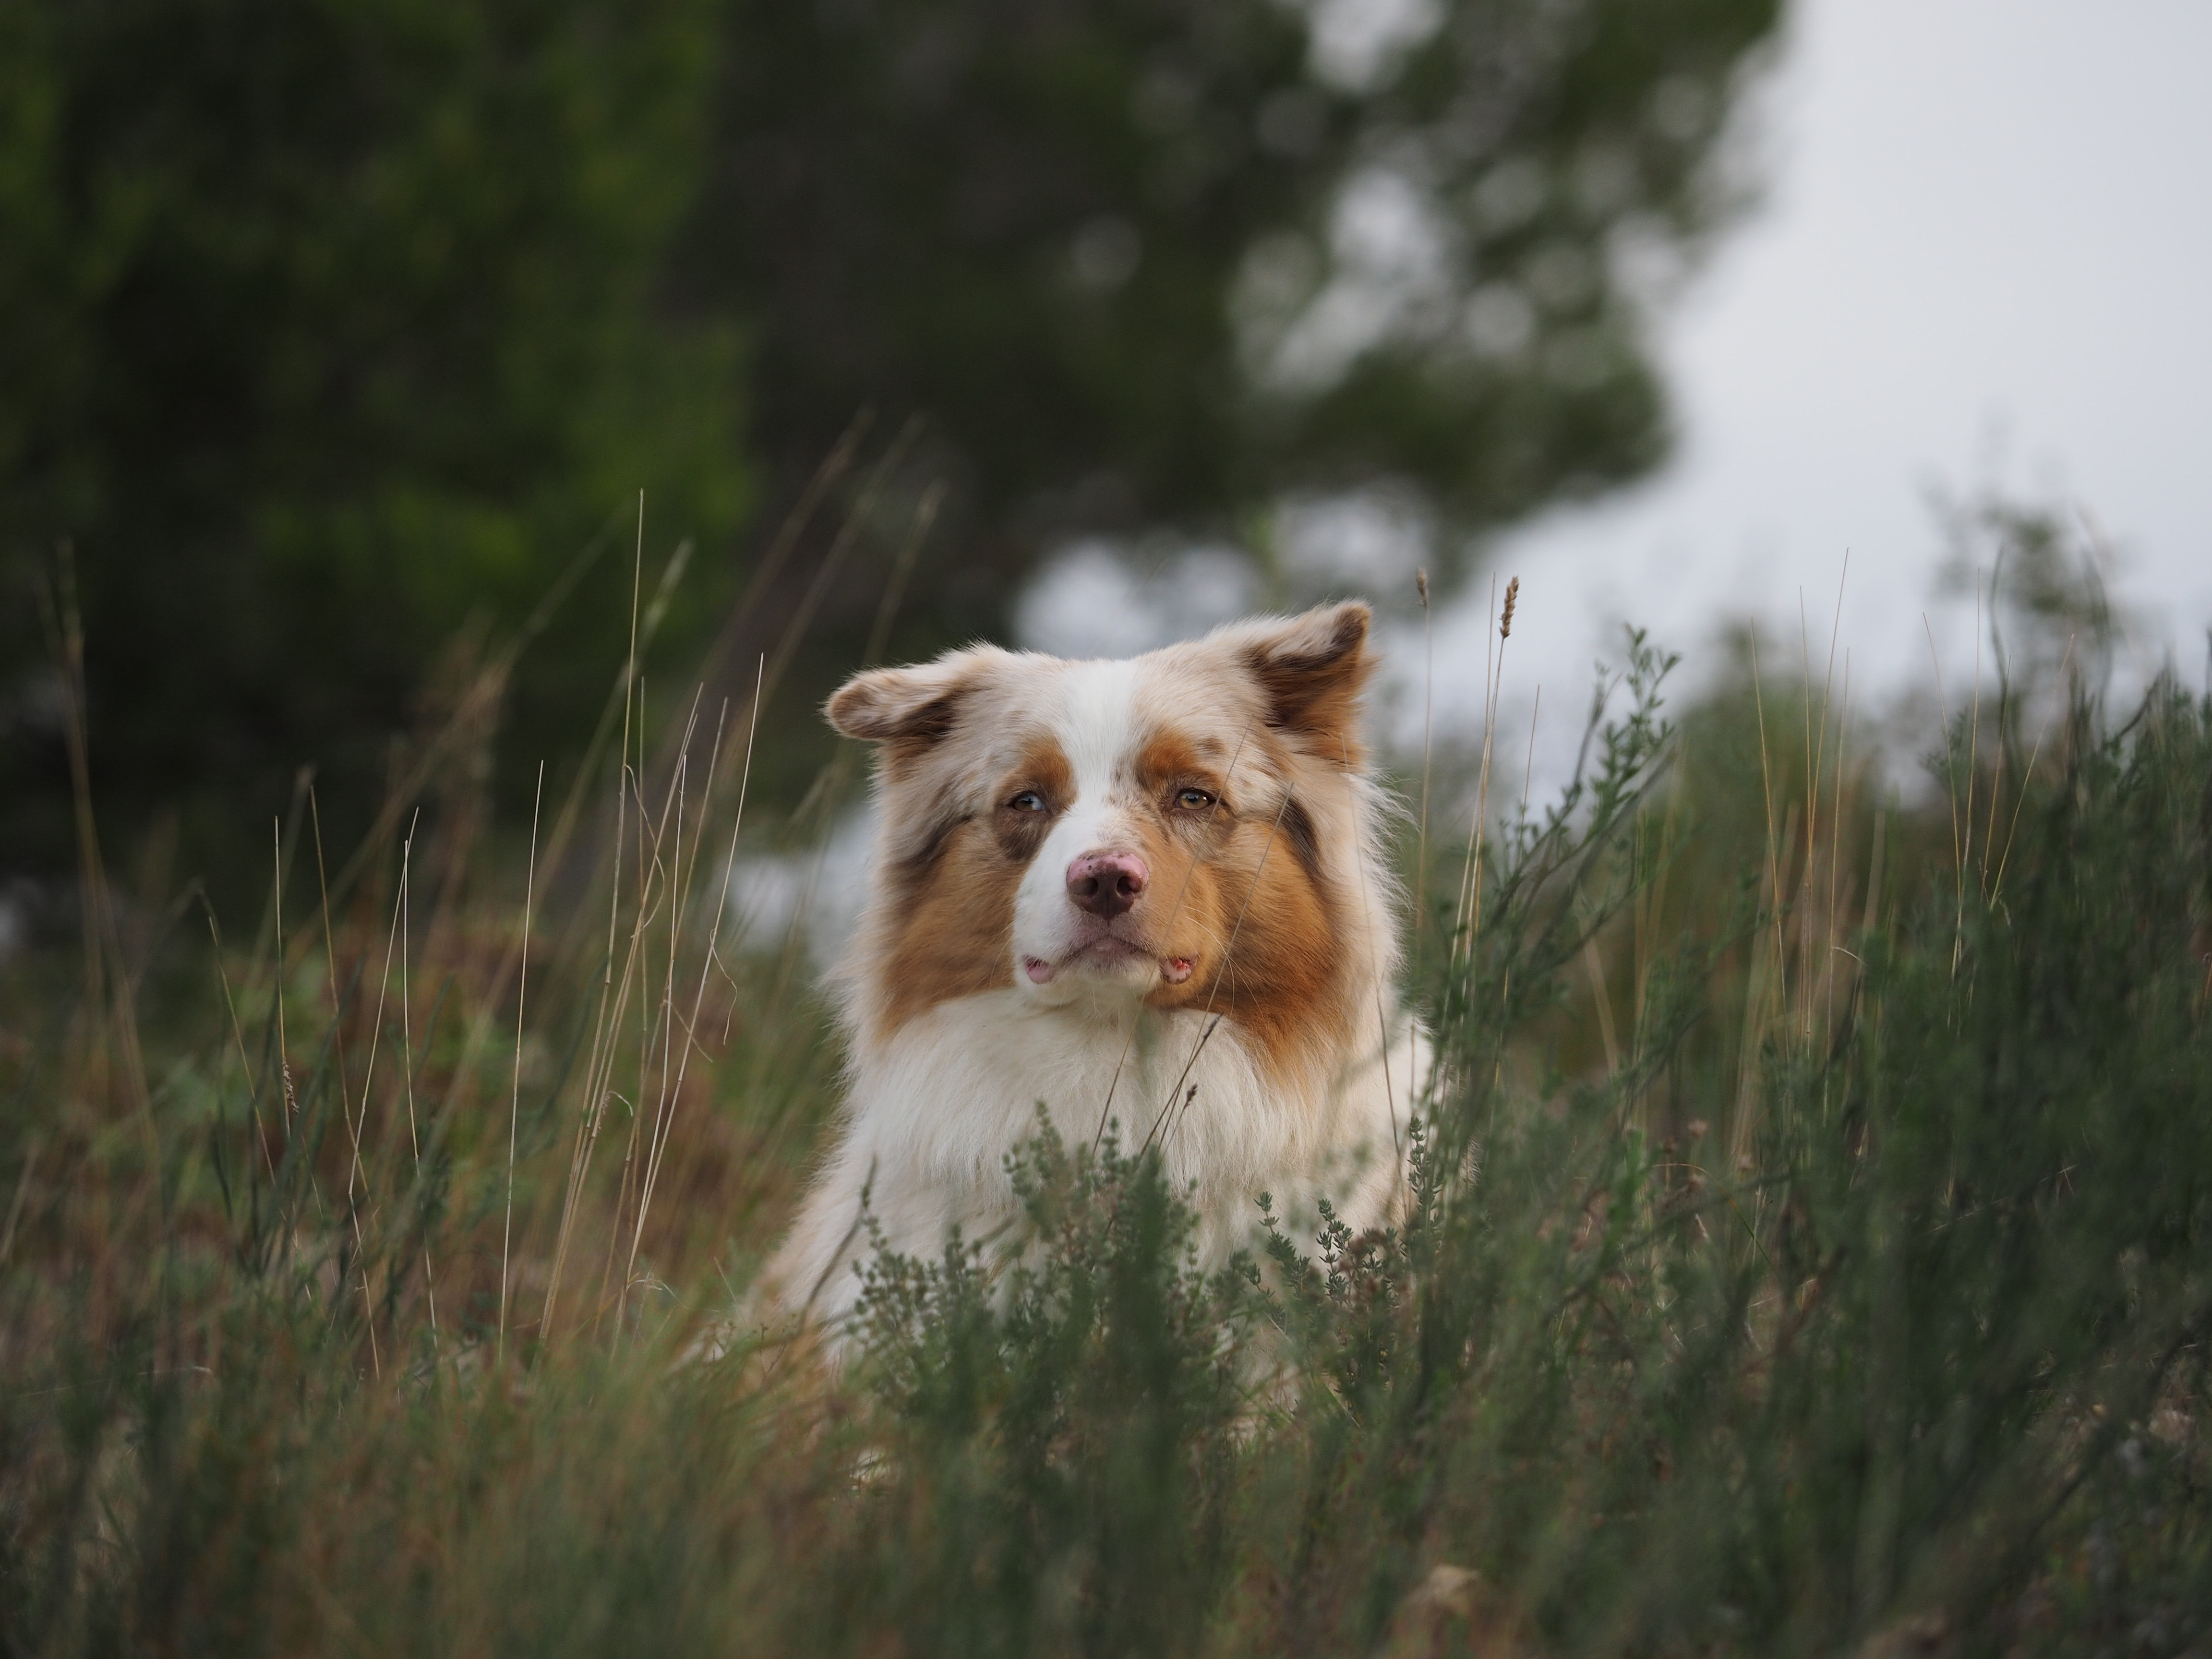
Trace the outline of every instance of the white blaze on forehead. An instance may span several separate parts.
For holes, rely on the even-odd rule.
[[[1104,799],[1131,757],[1140,662],[1132,660],[1079,662],[1067,665],[1060,678],[1059,706],[1048,719],[1075,778],[1077,803]]]
[[[1122,795],[1133,758],[1140,664],[1135,661],[1090,661],[1065,664],[1040,692],[1039,721],[1060,745],[1072,775],[1073,792],[1033,859],[1018,891],[1012,941],[1018,965],[1030,957],[1056,963],[1073,948],[1079,913],[1066,896],[1066,872],[1072,860],[1089,851],[1133,851],[1136,839]],[[1017,985],[1030,984],[1028,975],[1017,972]]]

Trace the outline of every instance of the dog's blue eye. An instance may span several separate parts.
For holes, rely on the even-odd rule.
[[[1215,797],[1207,792],[1195,788],[1188,788],[1181,791],[1177,798],[1178,805],[1188,810],[1197,811],[1210,807],[1215,803]]]
[[[1016,795],[1007,805],[1013,810],[1024,812],[1042,812],[1045,808],[1043,799],[1036,791],[1024,791]]]

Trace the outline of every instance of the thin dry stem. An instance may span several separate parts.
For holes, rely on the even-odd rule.
[[[686,1022],[682,1060],[678,1064],[671,1101],[680,1098],[712,966],[715,961],[720,928],[728,909],[728,890],[733,871],[747,794],[766,665],[764,655],[758,667],[740,781],[740,792],[723,864],[723,872],[690,1018]],[[651,1159],[640,1205],[626,1279],[634,1274],[635,1259],[666,1143],[665,1133]],[[708,793],[712,795],[711,763]],[[672,1128],[673,1103],[669,1118]]]
[[[526,886],[526,899],[519,949],[520,971],[514,1065],[510,1101],[510,1127],[502,1240],[497,1352],[501,1361],[504,1358],[509,1289],[514,1184],[519,1138],[519,1106],[526,1003],[530,933],[534,904],[534,878],[539,818],[542,805],[544,764],[542,759],[538,770]]]

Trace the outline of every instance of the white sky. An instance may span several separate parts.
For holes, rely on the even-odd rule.
[[[1521,611],[1505,666],[1509,705],[1543,684],[1547,750],[1578,721],[1594,658],[1633,619],[1695,661],[1725,617],[1753,614],[1795,654],[1801,588],[1822,657],[1844,554],[1850,554],[1841,629],[1861,697],[1929,678],[1928,611],[1954,690],[1972,670],[1972,611],[1933,594],[1940,539],[1925,498],[1930,484],[1962,495],[1994,478],[2026,497],[2078,501],[2118,548],[2116,592],[2148,622],[2138,651],[2171,649],[2192,681],[2202,666],[2212,605],[2212,3],[2191,0],[1801,0],[1779,72],[1759,104],[1765,204],[1732,232],[1673,314],[1662,337],[1681,440],[1664,474],[1597,507],[1557,513],[1506,539],[1493,568],[1522,576]],[[1480,708],[1483,594],[1438,618],[1436,647],[1439,720]]]

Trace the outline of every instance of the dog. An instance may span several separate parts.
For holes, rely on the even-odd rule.
[[[1412,1109],[1426,1065],[1425,1038],[1397,1004],[1398,902],[1381,848],[1386,797],[1370,771],[1359,728],[1362,691],[1375,668],[1368,607],[1348,602],[1291,617],[1251,620],[1126,660],[1072,660],[978,645],[921,665],[861,672],[835,693],[824,712],[838,732],[874,744],[878,836],[869,894],[856,935],[833,978],[849,1049],[847,1099],[834,1142],[763,1281],[766,1309],[821,1331],[837,1357],[865,1285],[856,1267],[874,1247],[934,1258],[956,1228],[968,1242],[1006,1235],[1021,1218],[1006,1157],[1037,1132],[1039,1108],[1066,1143],[1090,1146],[1115,1124],[1124,1147],[1158,1146],[1170,1182],[1194,1205],[1201,1263],[1216,1267],[1253,1238],[1263,1192],[1295,1225],[1327,1198],[1353,1233],[1392,1224],[1403,1197]]]

